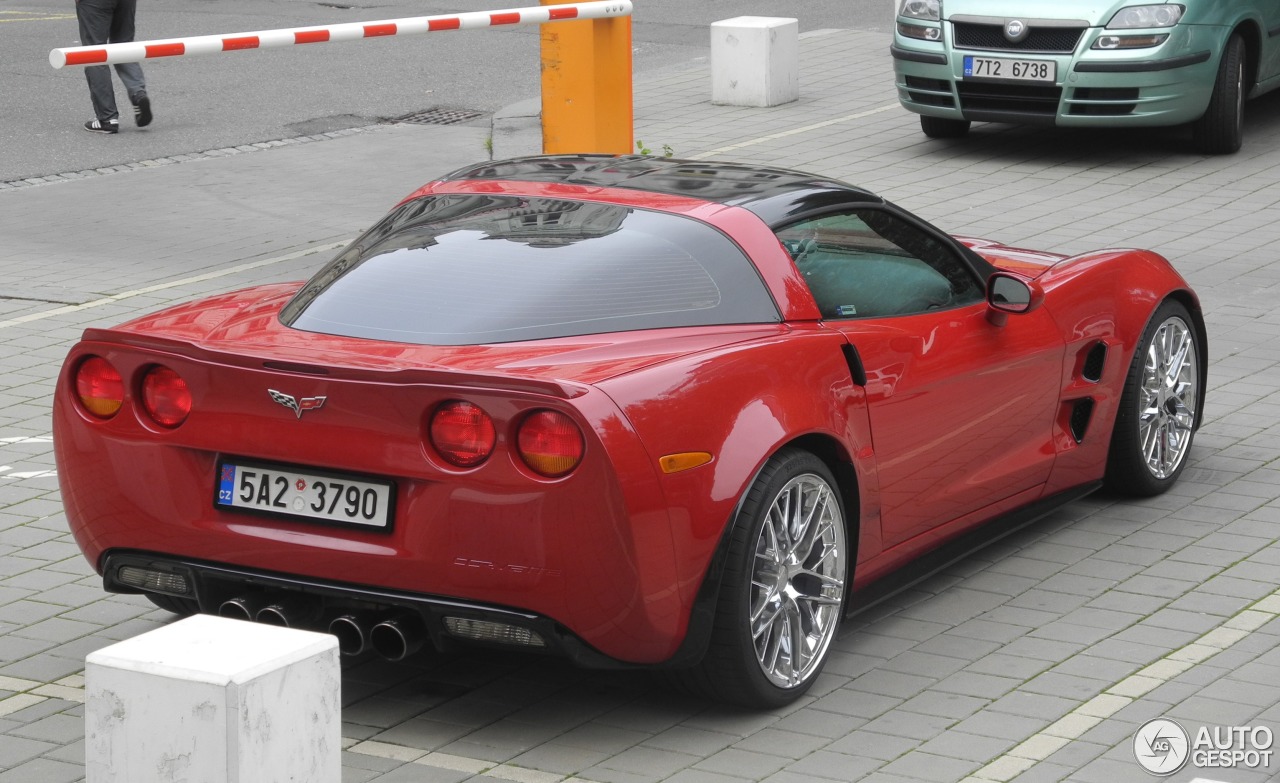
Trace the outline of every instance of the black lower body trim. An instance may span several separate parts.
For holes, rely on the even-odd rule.
[[[942,54],[919,52],[903,49],[892,44],[890,47],[891,56],[896,59],[913,62],[944,65],[948,63],[947,57]]]
[[[1194,65],[1208,61],[1212,52],[1204,51],[1187,55],[1155,61],[1127,62],[1079,62],[1074,67],[1075,72],[1106,73],[1127,73],[1150,72],[1167,70]]]
[[[551,618],[514,609],[444,598],[242,568],[145,552],[112,550],[102,560],[104,587],[108,592],[137,594],[146,592],[120,582],[118,575],[122,567],[153,569],[186,576],[194,589],[194,594],[180,597],[197,602],[203,613],[217,614],[223,602],[246,595],[305,597],[320,605],[322,621],[304,627],[308,630],[326,631],[329,617],[352,611],[389,615],[406,611],[421,618],[433,646],[442,650],[463,646],[484,646],[498,649],[563,656],[578,665],[591,668],[629,668],[633,665],[604,656]],[[495,622],[533,631],[546,642],[545,648],[490,644],[459,638],[448,633],[443,622],[446,617]]]
[[[965,533],[866,587],[853,593],[848,614],[857,614],[927,578],[973,553],[1035,522],[1058,508],[1086,496],[1099,489],[1103,483],[1099,481],[1060,492],[1008,513]]]

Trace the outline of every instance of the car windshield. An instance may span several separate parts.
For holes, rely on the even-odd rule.
[[[282,310],[283,323],[303,331],[419,344],[460,345],[527,340],[654,328],[778,322],[779,312],[752,263],[731,240],[707,224],[677,215],[596,202],[489,195],[445,195],[417,199],[396,209],[314,276]]]

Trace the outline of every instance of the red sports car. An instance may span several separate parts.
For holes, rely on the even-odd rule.
[[[584,664],[660,666],[711,697],[755,706],[782,705],[807,690],[821,670],[852,594],[913,559],[988,523],[1029,519],[1103,485],[1141,496],[1165,491],[1181,473],[1204,405],[1206,334],[1196,294],[1163,257],[1141,250],[1108,250],[1070,257],[951,237],[869,192],[826,178],[765,167],[644,157],[549,156],[479,164],[417,190],[306,282],[259,286],[171,308],[109,329],[89,329],[64,362],[53,410],[58,473],[71,531],[111,592],[143,593],[175,613],[208,612],[333,632],[344,652],[404,657],[423,645],[494,644],[564,655]]]

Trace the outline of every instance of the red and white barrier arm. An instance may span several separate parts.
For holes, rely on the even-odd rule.
[[[628,16],[632,14],[633,0],[601,0],[591,2],[376,21],[216,35],[52,49],[48,58],[53,67],[139,62],[149,59],[241,50],[281,47],[300,44],[345,41],[384,36],[406,35],[440,31]]]

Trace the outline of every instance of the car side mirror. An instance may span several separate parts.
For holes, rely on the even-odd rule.
[[[988,320],[994,325],[1002,326],[1006,323],[1009,314],[1025,314],[1037,309],[1044,300],[1044,292],[1037,283],[1003,272],[998,272],[991,275],[987,283]]]

